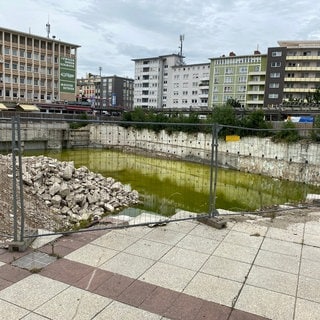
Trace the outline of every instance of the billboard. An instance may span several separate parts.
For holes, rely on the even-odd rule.
[[[60,92],[67,93],[75,93],[76,72],[75,67],[75,60],[74,58],[64,57],[60,57]]]

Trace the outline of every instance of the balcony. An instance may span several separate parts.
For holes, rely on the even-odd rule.
[[[320,82],[320,78],[306,78],[290,77],[285,77],[284,80],[286,82]]]
[[[249,82],[248,80],[248,85],[265,85],[265,81],[261,80],[253,81],[255,80],[250,80]]]
[[[298,71],[302,72],[303,70],[303,72],[308,71],[320,71],[320,67],[314,66],[305,67],[303,66],[287,66],[289,67],[285,67],[285,71]]]
[[[309,92],[311,93],[316,92],[316,89],[314,88],[285,88],[284,87],[283,92],[290,93],[295,93],[293,92],[297,93],[299,92],[303,93],[307,93]]]
[[[251,90],[252,91],[247,91],[246,94],[253,95],[264,95],[264,91],[260,90],[259,91]]]
[[[266,75],[266,71],[252,71],[247,73],[249,74],[247,75],[251,76],[258,75],[263,75],[261,76]]]
[[[287,55],[286,58],[286,60],[292,60],[290,61],[295,60],[319,60],[320,58],[319,56],[314,56],[308,55],[310,56],[304,55]]]

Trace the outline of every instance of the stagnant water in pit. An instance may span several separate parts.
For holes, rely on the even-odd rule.
[[[143,203],[137,208],[168,216],[175,214],[176,208],[199,213],[208,213],[210,205],[210,167],[207,165],[174,160],[161,159],[116,151],[100,149],[87,149],[87,148],[45,152],[29,152],[24,155],[38,155],[42,154],[63,161],[73,161],[76,167],[85,166],[92,171],[129,185],[140,193]],[[237,211],[252,211],[278,204],[303,202],[308,193],[320,193],[320,188],[302,183],[297,183],[231,170],[219,168],[217,176],[216,208]]]

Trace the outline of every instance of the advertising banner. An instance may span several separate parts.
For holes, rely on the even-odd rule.
[[[69,93],[75,93],[76,72],[75,67],[75,59],[73,58],[64,57],[60,57],[60,92]]]

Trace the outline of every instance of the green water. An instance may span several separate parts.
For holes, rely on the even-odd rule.
[[[68,150],[48,152],[44,155],[64,161],[74,161],[75,167],[86,166],[92,171],[100,173],[106,177],[110,177],[129,185],[140,193],[143,199],[143,204],[139,208],[171,216],[177,208],[195,212],[209,212],[210,202],[209,198],[210,176],[210,168],[206,165],[178,161],[159,159],[115,151],[96,149],[82,149],[80,150]],[[220,208],[239,211],[250,211],[272,205],[303,201],[307,193],[319,193],[320,189],[309,185],[277,180],[270,178],[231,170],[219,169],[217,179],[216,208]]]

